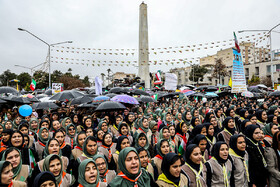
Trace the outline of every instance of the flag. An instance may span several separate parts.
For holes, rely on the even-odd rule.
[[[157,84],[155,87],[156,89],[160,89],[160,88]]]
[[[6,112],[5,115],[4,120],[7,121],[8,119]]]
[[[161,81],[161,77],[160,72],[159,70],[155,75],[158,81]]]
[[[33,78],[32,81],[30,85],[30,88],[33,92],[35,90],[36,86],[36,82]]]
[[[195,102],[198,102],[198,97],[195,97]]]
[[[184,139],[180,142],[182,143],[179,145],[178,151],[179,155],[185,155],[186,148],[187,142],[186,135],[184,135],[182,139]]]
[[[221,93],[221,90],[219,86],[218,93]]]
[[[239,54],[240,52],[240,47],[239,47],[237,38],[235,32],[234,33],[235,46],[238,52]]]
[[[158,100],[158,94],[153,95],[150,97],[152,97],[156,100]]]
[[[231,76],[228,84],[232,89],[232,81]]]
[[[234,99],[238,100],[237,99],[237,97],[234,93]]]

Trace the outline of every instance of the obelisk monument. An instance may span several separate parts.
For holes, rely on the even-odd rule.
[[[139,19],[139,58],[138,65],[139,63],[138,72],[138,76],[142,79],[140,80],[144,80],[145,84],[145,88],[150,88],[150,77],[149,72],[150,74],[149,65],[149,54],[148,35],[148,30],[147,11],[147,3],[146,5],[143,1],[140,6]]]

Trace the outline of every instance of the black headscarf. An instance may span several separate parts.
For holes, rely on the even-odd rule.
[[[253,138],[253,134],[256,129],[260,127],[257,125],[250,125],[246,127],[244,133],[245,134],[247,138],[251,139],[254,143],[255,143],[259,142],[257,141]]]
[[[178,177],[173,176],[170,172],[170,166],[174,164],[178,159],[181,160],[180,156],[175,153],[169,153],[165,155],[163,159],[161,167],[162,171],[165,175],[167,178],[168,179],[174,183],[178,186],[180,181],[180,176]]]
[[[226,143],[222,141],[217,141],[219,142],[215,143],[212,149],[211,155],[216,158],[217,161],[221,164],[225,163],[228,159],[228,158],[225,160],[221,158],[219,153],[220,151],[221,145],[226,144],[224,145],[228,145]]]
[[[268,115],[267,123],[273,123],[274,114],[270,114],[272,115]],[[277,125],[278,125],[278,124],[277,123]]]
[[[105,147],[110,147],[113,143],[113,138],[111,134],[109,133],[105,133],[103,136],[102,145],[107,146]],[[111,145],[108,145],[105,143],[105,139],[106,135],[110,135],[112,139]]]
[[[56,181],[54,176],[51,172],[47,171],[46,171],[44,172],[43,172],[36,176],[35,181],[34,179],[33,187],[40,187],[44,182],[49,181],[53,181],[55,185],[55,187],[57,187]]]
[[[9,140],[6,142],[3,141],[3,139],[2,139],[2,143],[6,146],[10,147],[11,145],[11,139],[13,132],[13,130],[11,129],[6,129],[2,131],[2,134],[5,133],[9,134],[10,136]]]
[[[259,110],[256,112],[256,116],[258,120],[264,123],[265,122],[262,118],[262,112],[263,114],[264,110]]]
[[[230,148],[238,155],[242,157],[244,157],[245,153],[245,151],[240,151],[237,147],[237,140],[239,137],[243,137],[245,141],[245,136],[241,134],[237,134],[239,135],[235,135],[231,136],[229,144]]]
[[[207,136],[206,134],[207,138],[208,138],[212,141],[214,136],[212,136],[208,134],[209,127],[212,125],[214,128],[214,134],[215,136],[216,131],[215,133],[216,130],[214,126],[210,123],[205,123],[203,124],[206,128],[206,130]]]
[[[231,108],[228,108],[225,113],[227,117],[228,116],[229,118],[230,114],[230,111],[235,109]]]
[[[242,121],[240,125],[240,130],[244,135],[245,130],[245,126],[247,122],[251,122],[250,121],[249,119],[246,119]]]
[[[198,117],[193,117],[191,120],[191,124],[194,128],[195,126],[195,120],[200,118]]]
[[[200,134],[204,126],[203,124],[198,124],[200,125],[195,126],[192,131],[189,138],[189,141],[193,139],[197,134]]]
[[[222,123],[224,128],[228,130],[232,135],[235,133],[236,129],[235,127],[233,128],[229,128],[228,125],[229,120],[231,120],[231,118],[234,122],[234,118],[230,117],[228,117],[222,122],[224,123]]]
[[[121,144],[124,139],[128,139],[129,140],[127,136],[121,135],[123,136],[118,137],[117,141],[116,150],[120,152],[121,150]]]
[[[197,146],[198,148],[198,145],[194,144],[190,144],[186,147],[186,151],[184,157],[185,161],[193,168],[198,172],[200,168],[200,164],[195,164],[190,158],[190,156],[193,151]]]
[[[210,122],[210,116],[215,113],[211,112],[208,112],[205,116],[204,123],[206,122]]]
[[[247,110],[248,109],[241,109],[239,112],[240,117],[241,117],[245,118],[245,114]]]

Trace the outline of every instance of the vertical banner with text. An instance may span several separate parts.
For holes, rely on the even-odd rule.
[[[247,91],[246,81],[245,76],[244,68],[242,60],[241,55],[236,49],[233,49],[233,53],[234,57],[233,62],[232,82],[232,93],[240,93],[246,91]]]

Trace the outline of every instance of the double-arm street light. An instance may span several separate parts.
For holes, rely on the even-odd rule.
[[[18,28],[19,31],[24,31],[28,33],[39,40],[44,43],[48,46],[48,57],[49,73],[49,88],[51,88],[51,67],[50,54],[50,50],[51,46],[53,46],[66,43],[72,43],[72,41],[59,42],[59,43],[50,44],[40,38],[27,30],[26,29]]]
[[[272,47],[272,39],[271,34],[272,32],[279,33],[280,33],[280,32],[276,31],[272,31],[280,25],[280,23],[276,25],[269,30],[246,30],[238,31],[238,33],[247,32],[256,32],[263,31],[267,32],[268,35],[269,33],[270,47],[270,52],[271,68],[271,76],[272,88],[274,88],[274,84],[273,71],[274,67],[273,69],[273,60],[272,55],[273,57],[272,52],[273,54]]]
[[[45,63],[40,63],[42,64],[39,64],[33,67],[28,67],[20,65],[14,65],[17,67],[26,68],[24,69],[29,69],[31,72],[31,81],[32,83],[33,76],[33,72],[35,68]]]

